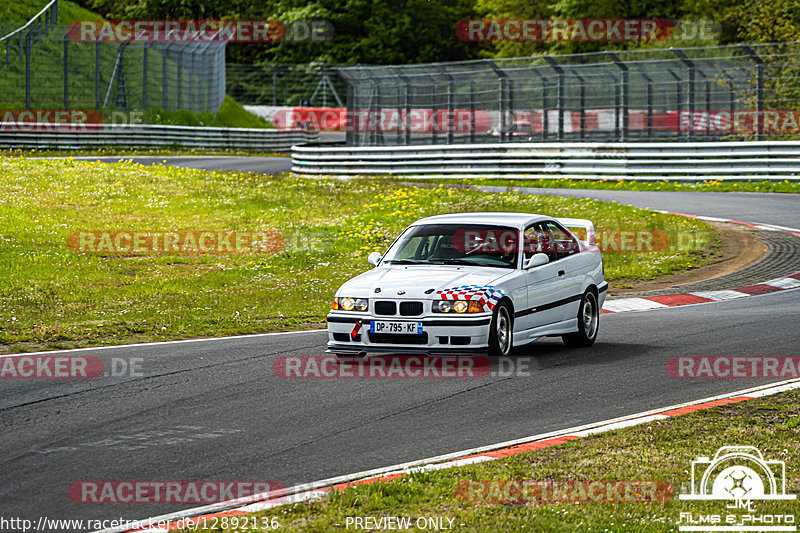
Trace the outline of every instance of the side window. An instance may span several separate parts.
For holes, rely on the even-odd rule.
[[[574,237],[568,232],[558,225],[553,222],[547,222],[545,225],[547,230],[552,236],[553,248],[557,258],[558,259],[564,258],[579,252],[580,248]]]
[[[523,246],[525,261],[537,253],[546,253],[552,262],[558,258],[553,243],[553,239],[551,234],[545,226],[541,224],[535,224],[525,229],[524,234],[524,242]]]

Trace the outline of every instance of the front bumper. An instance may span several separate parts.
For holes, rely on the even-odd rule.
[[[449,315],[442,316],[402,317],[375,316],[369,313],[331,312],[328,316],[328,352],[349,355],[372,353],[419,353],[433,355],[470,355],[486,353],[488,346],[488,338],[491,313],[472,314],[459,316]],[[423,335],[410,335],[370,334],[370,320],[422,323]],[[350,335],[358,323],[361,326],[355,339]]]

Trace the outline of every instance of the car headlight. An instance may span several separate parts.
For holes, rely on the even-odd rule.
[[[470,301],[460,300],[456,301],[446,300],[442,300],[438,301],[434,301],[432,308],[433,312],[442,313],[454,313],[458,314],[469,313],[479,313],[484,311],[483,306],[477,301]]]
[[[368,310],[368,298],[335,297],[333,303],[332,310],[357,311],[363,312]]]

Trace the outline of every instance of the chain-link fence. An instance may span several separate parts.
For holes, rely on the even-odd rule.
[[[90,42],[80,42],[76,37],[78,27],[52,25],[56,15],[47,10],[47,20],[40,16],[23,26],[0,23],[0,49],[6,53],[0,65],[0,109],[62,109],[135,110],[161,109],[171,111],[183,109],[198,112],[217,112],[225,97],[225,42]]]
[[[238,102],[247,105],[282,106],[298,107],[303,106],[334,107],[344,107],[344,101],[347,90],[347,85],[336,72],[335,67],[322,63],[300,64],[236,64],[228,63],[227,68],[227,93]]]
[[[336,69],[347,84],[348,144],[352,146],[497,142],[608,141],[690,141],[744,139],[798,138],[800,119],[800,42],[716,47],[627,51],[487,60],[405,66],[355,66]]]

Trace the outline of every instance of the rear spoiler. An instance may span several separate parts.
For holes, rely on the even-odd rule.
[[[571,231],[586,245],[593,246],[596,244],[595,237],[595,229],[593,224],[590,220],[571,218],[557,218],[556,220]]]

